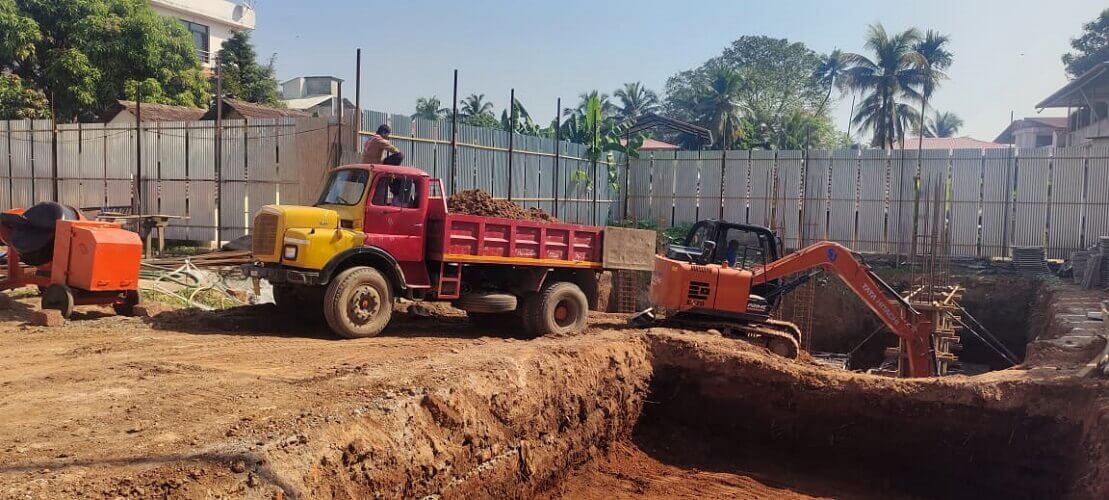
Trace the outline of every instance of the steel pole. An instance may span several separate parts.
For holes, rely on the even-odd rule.
[[[515,119],[515,95],[514,88],[510,90],[510,100],[508,116],[508,159],[507,163],[508,173],[508,200],[512,200],[513,196],[513,185],[514,181],[513,162],[514,151]]]
[[[451,127],[451,145],[450,168],[450,194],[453,195],[457,190],[457,152],[458,130],[458,71],[456,68],[453,73],[453,81]]]
[[[223,115],[222,110],[223,105],[222,94],[222,75],[220,69],[221,65],[217,55],[216,62],[216,94],[215,98],[216,106],[215,137],[215,146],[214,150],[215,158],[215,170],[216,188],[215,192],[216,200],[216,232],[217,246],[222,245],[223,238],[222,201],[222,122]]]
[[[132,206],[133,214],[137,215],[142,213],[142,150],[141,146],[142,142],[142,137],[141,122],[142,124],[141,109],[142,93],[141,84],[136,84],[136,160],[135,183],[133,191],[134,200]]]
[[[559,198],[560,170],[561,148],[561,98],[559,97],[556,101],[555,136],[554,143],[554,176],[552,181],[553,187],[553,205],[554,217],[558,218]]]

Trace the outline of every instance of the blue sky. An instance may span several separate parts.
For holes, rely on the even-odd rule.
[[[914,26],[950,34],[955,58],[950,77],[934,98],[936,109],[958,113],[967,123],[961,134],[991,141],[1008,123],[1011,109],[1019,117],[1036,115],[1034,105],[1066,82],[1060,55],[1069,49],[1069,41],[1106,6],[1104,0],[1032,0],[838,1],[742,1],[572,0],[539,2],[479,0],[410,0],[402,2],[258,0],[255,42],[261,59],[276,53],[279,80],[303,75],[332,74],[345,79],[344,95],[353,98],[355,48],[363,48],[363,108],[410,114],[417,97],[436,95],[446,104],[450,102],[452,69],[460,70],[460,96],[482,92],[502,110],[513,86],[519,98],[537,120],[554,118],[556,96],[572,104],[580,93],[595,88],[610,93],[622,83],[639,80],[659,92],[670,74],[697,66],[742,35],[765,35],[803,42],[818,53],[832,50],[861,51],[867,24],[881,22],[890,32]],[[850,96],[840,100],[836,112],[838,127],[846,128]],[[1062,110],[1044,110],[1043,115],[1062,115]]]

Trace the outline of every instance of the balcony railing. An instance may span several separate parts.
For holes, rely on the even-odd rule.
[[[1068,135],[1067,145],[1075,146],[1084,144],[1091,139],[1101,137],[1099,138],[1109,137],[1109,118],[1104,118],[1084,127],[1071,131]]]

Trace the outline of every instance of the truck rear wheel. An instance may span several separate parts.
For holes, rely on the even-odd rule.
[[[361,338],[377,336],[387,325],[393,312],[393,300],[392,287],[386,278],[377,270],[370,267],[357,266],[345,270],[333,279],[327,289],[323,308],[326,321],[334,333],[345,338]]]
[[[557,282],[545,288],[536,296],[526,302],[525,323],[531,335],[535,337],[551,334],[565,334],[578,332],[585,328],[589,309],[587,296],[576,284],[568,282]]]
[[[490,314],[511,312],[517,309],[518,305],[517,297],[510,294],[500,293],[476,292],[462,295],[453,305],[457,308],[468,312]]]

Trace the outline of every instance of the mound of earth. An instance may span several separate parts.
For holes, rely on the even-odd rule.
[[[505,218],[517,220],[526,220],[548,222],[558,222],[558,220],[541,209],[534,207],[523,207],[511,201],[502,199],[495,199],[486,192],[476,189],[459,192],[449,197],[448,202],[449,210],[454,213],[470,215]]]

